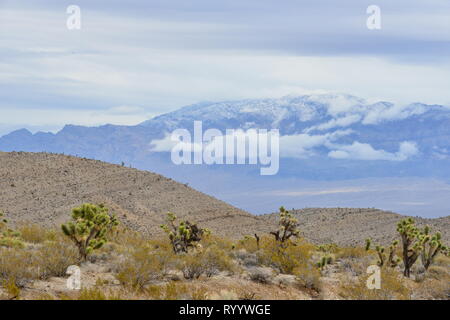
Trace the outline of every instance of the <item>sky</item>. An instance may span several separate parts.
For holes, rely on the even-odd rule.
[[[94,125],[111,124],[135,125],[152,117],[200,101],[215,101],[251,98],[280,97],[285,95],[330,92],[342,92],[374,100],[383,100],[403,104],[414,102],[450,105],[450,0],[340,0],[281,1],[267,0],[238,0],[216,1],[207,0],[91,1],[86,0],[46,1],[0,0],[0,135],[22,127],[32,130],[56,131],[66,124]],[[377,5],[381,11],[381,30],[367,29],[367,7]],[[69,30],[66,24],[69,16],[66,8],[76,4],[81,10],[81,29]]]

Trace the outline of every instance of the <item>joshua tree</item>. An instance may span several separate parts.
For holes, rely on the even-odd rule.
[[[109,209],[101,205],[96,205],[87,203],[72,210],[72,220],[61,226],[63,233],[73,241],[79,250],[80,257],[84,262],[87,258],[88,254],[92,253],[92,251],[101,248],[107,241],[107,233],[113,228],[118,225],[118,221],[115,216],[109,215]]]
[[[401,259],[396,256],[395,253],[396,249],[398,245],[398,240],[394,240],[390,246],[389,247],[389,252],[387,256],[386,251],[384,246],[378,245],[375,246],[375,249],[379,258],[377,264],[381,267],[387,265],[394,268],[395,267],[400,263]],[[366,239],[366,251],[370,250],[371,244],[371,239]]]
[[[279,227],[278,230],[270,232],[270,234],[274,235],[275,239],[279,242],[283,244],[287,241],[293,236],[298,237],[299,235],[298,224],[298,220],[290,213],[284,207],[280,207],[279,211],[280,211]]]
[[[397,230],[401,236],[402,244],[402,257],[404,265],[404,276],[410,277],[410,271],[412,267],[417,260],[421,253],[423,249],[423,241],[420,230],[415,226],[415,221],[411,218],[400,220],[397,226]]]
[[[426,226],[423,231],[420,237],[422,243],[423,249],[421,253],[421,261],[426,271],[429,267],[433,262],[435,257],[439,252],[447,253],[448,249],[441,241],[441,235],[438,231],[435,235],[430,235],[430,227]]]
[[[169,236],[171,243],[173,249],[176,254],[187,253],[189,248],[193,248],[196,247],[198,242],[202,239],[203,235],[210,233],[208,229],[204,229],[200,228],[195,224],[193,224],[188,221],[181,221],[179,225],[175,225],[175,221],[177,218],[174,213],[168,212],[167,215],[167,225],[161,225],[161,227]]]

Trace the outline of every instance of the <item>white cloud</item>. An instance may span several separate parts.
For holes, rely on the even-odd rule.
[[[400,63],[373,55],[333,55],[333,51],[315,55],[299,53],[295,50],[278,51],[256,47],[245,47],[246,39],[254,39],[254,34],[245,33],[250,24],[243,26],[236,22],[227,22],[228,15],[222,16],[221,23],[211,19],[201,22],[163,18],[126,15],[119,11],[106,13],[102,10],[86,10],[81,31],[72,33],[65,28],[66,14],[62,7],[25,9],[26,3],[14,8],[11,2],[1,10],[0,84],[16,90],[5,90],[1,93],[18,108],[24,105],[48,108],[69,108],[59,102],[66,97],[78,101],[83,108],[116,104],[145,106],[148,113],[158,114],[173,110],[183,105],[207,100],[212,101],[247,98],[277,97],[296,92],[347,92],[370,98],[375,96],[391,101],[439,103],[444,104],[450,102],[450,93],[448,89],[449,61],[435,64]],[[351,111],[357,101],[331,97],[330,113],[335,115]],[[395,111],[382,110],[364,118],[367,123],[380,120]],[[85,117],[85,112],[80,108],[77,120],[82,124],[91,125],[93,121]],[[64,119],[55,115],[46,119],[52,125],[59,125]],[[236,39],[240,40],[229,48],[219,40]],[[2,121],[9,122],[15,113],[2,113]],[[29,125],[38,125],[34,117],[28,117]],[[278,28],[274,34],[279,38]]]
[[[351,134],[353,132],[350,130],[339,130],[332,133],[328,133],[323,135],[310,135],[305,133],[301,134],[280,136],[280,154],[282,157],[301,158],[306,158],[316,154],[314,149],[322,146],[326,146],[330,144],[334,141],[341,137]]]
[[[426,108],[422,105],[418,104],[414,104],[405,106],[399,105],[388,105],[380,103],[371,106],[365,115],[362,121],[363,124],[376,124],[385,121],[404,119],[410,116],[420,114],[426,112]]]
[[[309,128],[305,130],[305,132],[309,132],[315,130],[324,130],[331,129],[337,127],[346,127],[351,125],[360,121],[362,117],[358,114],[350,114],[342,117],[337,118],[329,120],[330,121]]]
[[[401,143],[399,147],[399,152],[391,153],[384,150],[378,150],[374,149],[371,145],[366,143],[362,143],[355,141],[352,145],[334,146],[336,149],[329,152],[328,155],[330,158],[341,159],[368,160],[378,160],[399,161],[403,161],[415,155],[419,152],[417,147],[415,143],[406,141]]]

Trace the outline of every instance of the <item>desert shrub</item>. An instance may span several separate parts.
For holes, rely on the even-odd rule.
[[[78,297],[77,300],[107,300],[106,294],[101,290],[98,288],[83,288],[80,292]]]
[[[4,214],[1,210],[0,213],[0,247],[18,248],[22,248],[25,246],[22,240],[20,232],[13,230],[8,227],[8,221],[4,218]]]
[[[339,248],[335,243],[329,243],[327,244],[318,245],[317,247],[317,250],[324,253],[334,253],[338,252]]]
[[[341,282],[340,294],[343,298],[351,300],[405,300],[411,298],[411,291],[402,280],[401,276],[394,269],[388,268],[383,268],[381,271],[381,289],[368,289],[367,284],[368,274],[361,275],[354,281],[347,279]]]
[[[20,298],[20,293],[21,291],[19,287],[17,286],[16,281],[13,277],[8,278],[10,279],[6,279],[1,282],[3,288],[6,293],[6,297],[5,298],[9,300],[18,299]]]
[[[182,259],[181,266],[181,270],[185,279],[190,280],[197,279],[206,271],[206,267],[202,262],[199,255],[185,255]]]
[[[434,279],[439,280],[445,280],[450,281],[450,272],[448,267],[439,266],[437,265],[433,265],[432,267],[431,265],[427,271],[427,276]]]
[[[177,257],[178,267],[183,274],[184,278],[189,280],[196,279],[203,275],[210,277],[224,271],[231,273],[236,272],[236,266],[226,251],[218,247],[214,244],[209,247]]]
[[[17,248],[24,248],[25,246],[24,242],[19,238],[17,237],[10,237],[7,236],[0,238],[0,247]]]
[[[75,243],[79,251],[80,258],[85,261],[87,259],[87,255],[100,248],[108,241],[107,236],[113,228],[118,225],[118,221],[115,217],[110,215],[108,209],[102,205],[96,205],[87,203],[72,210],[72,221],[62,225],[61,227],[64,234]]]
[[[205,271],[204,272],[207,277],[210,277],[219,273],[220,272],[224,271],[232,273],[236,270],[236,266],[226,251],[220,248],[216,245],[212,245],[207,248],[203,250],[198,258],[205,267]]]
[[[309,289],[319,292],[321,291],[321,281],[320,279],[321,275],[318,269],[308,261],[304,261],[296,266],[292,272],[296,277],[300,286]]]
[[[226,252],[230,252],[236,248],[236,245],[230,240],[229,239],[220,237],[210,233],[207,233],[206,235],[205,233],[200,243],[204,248],[215,246],[220,249]]]
[[[261,242],[261,249],[258,253],[258,257],[261,264],[271,267],[279,272],[287,274],[293,274],[294,269],[310,260],[315,248],[314,246],[302,240],[297,241],[291,245],[285,247],[279,244],[279,242],[273,239],[267,238],[263,238]]]
[[[239,300],[239,298],[238,294],[233,291],[225,290],[221,290],[217,293],[213,293],[208,296],[209,300]],[[249,299],[248,299],[246,300],[251,300]]]
[[[351,258],[358,259],[366,256],[369,254],[364,248],[360,247],[341,247],[343,248],[338,248],[335,254],[336,259],[344,259]]]
[[[154,250],[147,246],[140,248],[136,248],[128,254],[124,261],[119,264],[116,278],[124,285],[140,290],[154,281],[160,279],[162,279],[173,265],[174,261],[174,257],[170,250]]]
[[[450,268],[450,257],[443,254],[439,254],[435,259],[434,265],[440,266],[448,268]]]
[[[255,267],[251,267],[253,268],[248,269],[248,272],[250,280],[260,283],[264,284],[268,284],[272,282],[273,274],[273,270],[269,268]]]
[[[338,265],[340,271],[349,273],[353,276],[359,276],[366,273],[366,271],[368,266],[376,263],[373,258],[369,255],[358,258],[352,257],[340,258]]]
[[[419,283],[418,287],[414,289],[413,295],[412,299],[427,299],[448,300],[450,296],[450,280],[448,277],[443,279],[434,279],[429,277],[426,279],[420,283]],[[430,270],[435,266],[433,266],[428,269]]]
[[[51,230],[47,229],[35,224],[31,224],[27,223],[26,224],[22,224],[18,229],[21,235],[21,238],[25,241],[29,243],[41,243],[47,240],[55,240],[57,236],[55,230]]]
[[[0,281],[14,279],[15,285],[20,288],[26,285],[26,283],[37,277],[35,273],[30,266],[34,265],[33,264],[33,257],[31,253],[24,250],[17,249],[11,248],[0,248]]]
[[[235,247],[236,250],[244,250],[247,252],[251,253],[255,253],[260,249],[255,238],[247,235],[243,239],[239,240]]]
[[[76,249],[68,245],[68,242],[62,241],[45,241],[33,254],[32,264],[33,268],[37,274],[37,277],[41,279],[47,279],[51,277],[58,277],[65,276],[67,269],[70,265],[74,265],[78,263],[78,253]]]
[[[122,300],[122,297],[120,293],[114,292],[111,290],[106,291],[102,288],[95,286],[91,288],[82,288],[77,295],[61,295],[59,298],[62,300]]]
[[[194,288],[182,283],[177,283],[172,281],[168,283],[163,285],[153,285],[148,287],[145,291],[150,298],[157,300],[184,300],[188,299],[199,300],[205,300],[207,295],[205,289],[198,289]]]
[[[142,233],[134,231],[122,225],[118,225],[115,229],[108,232],[108,239],[110,243],[116,244],[122,248],[126,249],[129,248],[134,248],[143,247],[148,244],[149,240]]]
[[[259,262],[258,257],[256,253],[250,253],[248,252],[244,249],[240,249],[233,252],[233,257],[239,261],[240,261],[240,263],[246,267],[259,266]]]

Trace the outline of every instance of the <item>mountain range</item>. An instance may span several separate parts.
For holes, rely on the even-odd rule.
[[[0,151],[10,151],[49,152],[80,156],[152,171],[165,175],[252,212],[265,213],[273,211],[282,203],[295,207],[322,206],[374,206],[407,214],[426,216],[445,216],[450,210],[448,201],[450,189],[450,107],[417,103],[402,105],[382,101],[372,102],[346,94],[322,94],[317,95],[289,96],[276,99],[253,99],[218,102],[203,102],[185,107],[156,117],[135,126],[106,125],[97,127],[67,125],[57,133],[39,132],[33,134],[26,129],[17,130],[0,138]],[[259,176],[259,167],[254,165],[174,165],[170,159],[170,144],[165,144],[173,130],[183,128],[192,132],[194,121],[202,121],[204,129],[214,128],[223,131],[227,129],[278,129],[280,133],[280,169],[277,175],[266,177]]]

